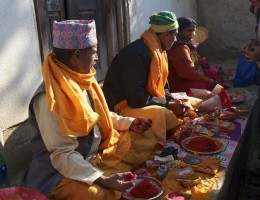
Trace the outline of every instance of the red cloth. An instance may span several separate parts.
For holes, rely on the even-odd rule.
[[[205,76],[209,78],[214,80],[218,80],[219,78],[219,77],[216,71],[212,69],[209,68],[209,69],[202,68]]]
[[[9,188],[4,188],[0,189],[0,199],[3,200],[13,200],[17,199],[28,200],[33,200],[31,199],[38,200],[48,200],[48,198],[41,193],[36,190],[30,188],[22,187],[7,187]]]

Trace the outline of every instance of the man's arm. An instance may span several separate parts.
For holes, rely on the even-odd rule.
[[[128,131],[131,125],[135,118],[129,117],[124,117],[113,112],[110,112],[111,120],[112,118],[113,125],[116,130],[123,131]]]
[[[137,133],[142,133],[149,129],[152,125],[152,121],[149,119],[147,120],[143,118],[139,117],[140,118],[125,117],[115,114],[117,113],[111,112],[110,111],[110,115],[112,119],[113,125],[116,130],[123,131],[133,131]]]
[[[41,135],[47,149],[50,153],[50,157],[53,167],[60,173],[67,178],[84,182],[90,185],[97,179],[102,176],[103,172],[96,168],[91,165],[90,163],[83,159],[83,157],[80,153],[74,150],[78,147],[78,142],[76,137],[70,137],[61,135],[59,123],[58,119],[55,114],[49,112],[47,105],[46,94],[41,94],[40,96],[35,98],[33,105],[37,122],[40,130]]]

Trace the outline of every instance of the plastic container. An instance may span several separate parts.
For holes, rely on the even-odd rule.
[[[177,180],[182,186],[186,188],[197,185],[198,184],[201,182],[201,177],[197,175],[193,174],[195,175],[193,175],[183,179],[177,179]]]
[[[182,179],[190,176],[194,174],[194,172],[192,168],[190,167],[184,167],[186,168],[178,169],[176,172],[177,178]]]
[[[162,180],[163,180],[166,175],[167,171],[168,170],[166,165],[160,165],[157,170],[156,174],[156,178],[161,181]]]

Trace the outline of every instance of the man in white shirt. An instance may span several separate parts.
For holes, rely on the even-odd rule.
[[[95,71],[93,67],[98,59],[96,33],[94,20],[69,20],[53,23],[53,51],[45,60],[42,67],[43,81],[32,98],[29,108],[29,117],[33,132],[32,143],[34,157],[25,177],[26,186],[40,191],[51,199],[67,199],[71,200],[98,199],[119,199],[120,193],[133,185],[134,175],[129,171],[146,160],[157,143],[153,135],[148,130],[152,123],[150,119],[122,117],[110,112],[107,105],[101,89],[95,79]]]

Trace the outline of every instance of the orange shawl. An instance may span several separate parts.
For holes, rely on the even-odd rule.
[[[45,84],[47,100],[50,112],[56,113],[59,119],[61,128],[61,134],[64,136],[70,136],[79,137],[88,135],[95,125],[97,124],[102,135],[102,143],[100,146],[100,150],[114,145],[119,139],[119,134],[113,127],[112,120],[109,114],[109,110],[102,92],[94,76],[96,71],[93,67],[92,71],[88,74],[80,74],[70,69],[63,64],[56,58],[55,54],[51,53],[43,63],[43,77]],[[82,90],[88,90],[94,102],[95,108],[95,112],[90,106]]]
[[[147,84],[146,86],[146,90],[150,95],[158,97],[162,97],[165,98],[165,94],[164,87],[166,83],[168,75],[168,63],[166,51],[162,51],[161,44],[158,38],[153,30],[149,29],[144,32],[141,36],[143,38],[144,42],[148,47],[152,58],[150,67],[150,71]]]

